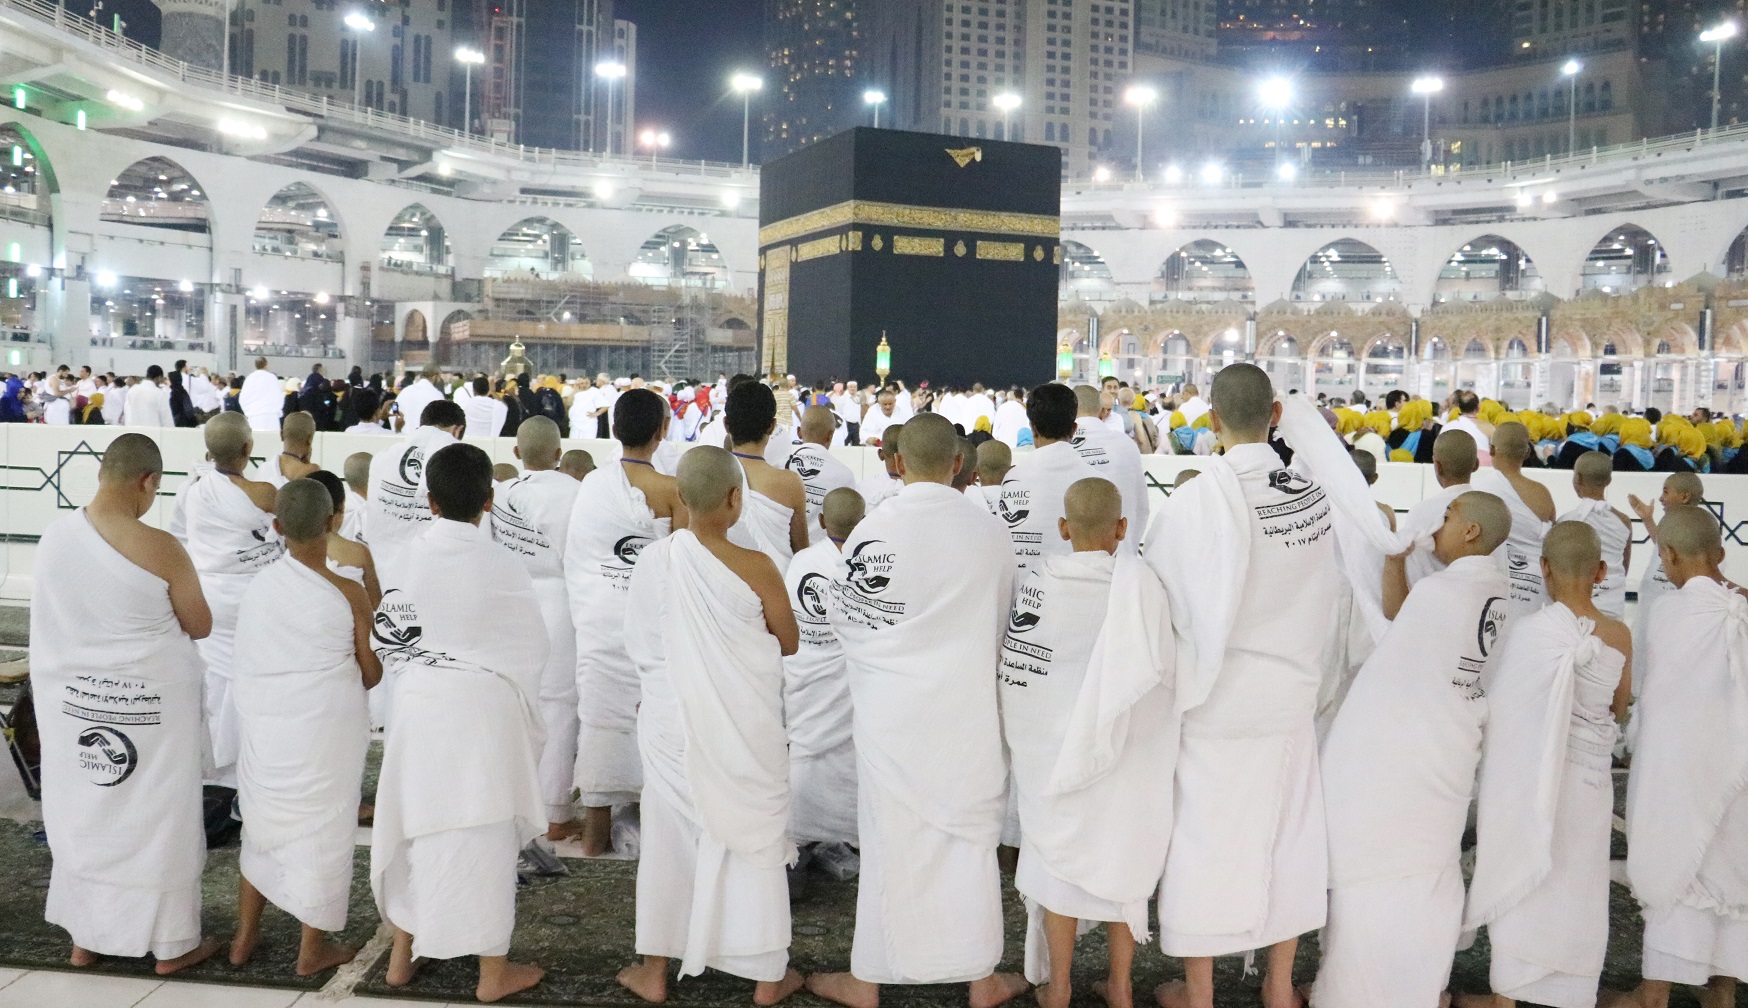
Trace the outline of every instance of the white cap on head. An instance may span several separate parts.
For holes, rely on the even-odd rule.
[[[628,388],[630,385],[630,379],[628,378],[622,377],[615,380],[614,383],[615,387],[620,388]]]

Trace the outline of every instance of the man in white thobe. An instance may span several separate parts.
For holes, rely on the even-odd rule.
[[[255,368],[243,381],[238,400],[239,406],[252,430],[273,432],[278,430],[285,405],[285,392],[281,381],[268,367],[268,362],[265,357],[257,357],[254,363]]]
[[[505,403],[489,394],[489,384],[483,376],[473,379],[471,395],[457,397],[466,418],[464,437],[497,437],[502,434],[508,415],[508,408]]]
[[[807,502],[806,520],[810,545],[817,545],[825,540],[825,532],[819,521],[825,497],[833,490],[841,487],[854,488],[857,479],[849,467],[831,453],[830,447],[837,430],[836,416],[829,408],[817,405],[808,407],[803,413],[799,431],[802,442],[795,446],[783,466],[796,473],[803,481]]]
[[[1149,491],[1138,448],[1133,439],[1118,431],[1114,431],[1098,418],[1103,408],[1102,392],[1082,384],[1074,389],[1078,416],[1073,442],[1075,449],[1097,474],[1109,479],[1123,495],[1125,517],[1135,530],[1147,529],[1150,515]],[[1136,551],[1137,543],[1125,541],[1122,551],[1133,555]]]
[[[1107,479],[1092,476],[1069,486],[1057,532],[1074,546],[1072,554],[1043,556],[1020,577],[1002,649],[1000,697],[1004,739],[1010,751],[1022,835],[1015,883],[1028,908],[1025,972],[1045,1008],[1066,1008],[1072,996],[1069,971],[1080,923],[1106,922],[1110,967],[1101,995],[1116,1005],[1132,1003],[1131,968],[1136,940],[1147,939],[1147,905],[1164,865],[1170,834],[1172,795],[1157,782],[1170,774],[1179,744],[1172,695],[1175,647],[1163,585],[1138,557],[1119,556],[1117,546],[1127,531],[1119,491]]]
[[[344,929],[353,879],[353,860],[362,780],[369,741],[368,690],[381,679],[381,667],[370,647],[371,609],[364,587],[329,569],[327,548],[334,503],[327,488],[312,479],[290,480],[276,495],[275,524],[288,543],[288,553],[254,577],[239,606],[237,641],[249,660],[236,666],[234,691],[241,741],[237,768],[239,805],[243,815],[237,931],[231,943],[230,962],[240,966],[250,959],[260,939],[260,919],[268,901],[296,917],[302,926],[295,973],[305,977],[351,961],[357,950],[332,943],[326,933]]]
[[[682,457],[677,477],[690,520],[687,528],[648,546],[631,578],[625,636],[641,680],[639,743],[645,778],[642,839],[637,883],[636,948],[643,960],[619,973],[619,982],[649,1002],[666,1000],[668,960],[680,959],[680,979],[711,968],[756,981],[754,1003],[771,1006],[801,988],[802,976],[787,964],[791,934],[786,866],[795,860],[795,846],[787,837],[789,788],[782,706],[783,655],[795,651],[798,632],[783,593],[781,575],[766,555],[732,544],[726,536],[740,509],[744,478],[733,455],[715,446],[700,446]]]
[[[255,655],[236,652],[235,637],[240,599],[256,574],[279,558],[284,547],[273,526],[274,489],[267,483],[250,480],[243,475],[253,446],[251,430],[242,414],[224,413],[204,424],[203,433],[210,461],[197,466],[179,491],[171,531],[178,533],[200,575],[202,589],[212,612],[212,630],[198,645],[206,673],[205,699],[212,765],[209,783],[228,788],[236,787],[235,767],[238,750],[237,714],[230,694],[236,665],[254,661]]]
[[[1266,1008],[1295,1006],[1290,969],[1299,935],[1322,926],[1326,910],[1327,844],[1313,722],[1322,674],[1320,654],[1331,625],[1339,577],[1329,499],[1323,487],[1286,467],[1266,441],[1281,412],[1266,374],[1252,365],[1235,364],[1220,370],[1213,388],[1212,426],[1227,452],[1207,458],[1199,476],[1181,487],[1162,505],[1159,521],[1174,537],[1145,556],[1169,591],[1174,627],[1194,648],[1194,661],[1179,663],[1177,699],[1184,723],[1174,786],[1177,811],[1160,896],[1161,952],[1186,958],[1187,983],[1161,987],[1162,1004],[1212,1008],[1212,957],[1269,947],[1263,998]]]
[[[1507,421],[1498,425],[1492,434],[1491,447],[1492,466],[1480,469],[1471,480],[1472,488],[1495,494],[1505,501],[1512,514],[1512,532],[1501,548],[1499,559],[1504,565],[1511,583],[1508,611],[1511,616],[1524,616],[1542,607],[1546,601],[1539,568],[1543,537],[1556,516],[1551,494],[1543,485],[1523,475],[1521,468],[1533,449],[1526,426],[1516,421]]]
[[[372,646],[385,667],[399,666],[396,699],[387,728],[372,838],[371,879],[378,910],[394,932],[385,981],[393,987],[411,983],[419,960],[479,956],[478,999],[496,1001],[540,982],[543,970],[507,960],[515,915],[518,851],[546,827],[536,772],[542,729],[535,705],[549,641],[531,576],[479,526],[492,501],[491,461],[478,447],[458,442],[439,449],[425,463],[432,520],[410,550],[405,587],[386,592],[375,613]]]
[[[878,446],[883,445],[886,429],[890,426],[905,423],[905,413],[899,409],[898,394],[889,390],[883,390],[877,395],[875,405],[866,412],[861,420],[860,437],[863,445]]]
[[[1608,942],[1610,861],[1614,790],[1611,766],[1619,713],[1624,714],[1623,672],[1633,645],[1625,625],[1601,612],[1591,592],[1607,570],[1598,535],[1585,523],[1562,520],[1545,537],[1541,567],[1552,603],[1511,627],[1484,681],[1489,709],[1478,790],[1478,845],[1464,928],[1489,927],[1491,999],[1462,998],[1470,1008],[1509,1008],[1517,999],[1558,1008],[1594,1008]]]
[[[992,1008],[1024,991],[1022,979],[993,972],[1002,957],[1003,931],[996,850],[1002,825],[1007,771],[1002,752],[994,676],[1013,578],[1009,549],[1000,525],[950,485],[964,459],[952,426],[936,414],[918,414],[907,423],[899,451],[906,487],[858,525],[846,544],[843,576],[832,584],[831,618],[846,653],[854,707],[861,860],[851,972],[810,976],[809,989],[830,1001],[865,1008],[878,998],[878,984],[970,983],[972,1004]]]
[[[1628,879],[1645,921],[1641,985],[1628,1000],[1644,1008],[1665,1008],[1673,983],[1699,987],[1703,1008],[1721,1008],[1735,1003],[1737,981],[1748,977],[1748,719],[1748,597],[1720,573],[1724,554],[1719,523],[1704,507],[1682,506],[1667,511],[1657,530],[1664,570],[1675,589],[1656,602],[1645,677],[1634,714],[1637,735],[1629,781],[1627,807]]]
[[[572,822],[575,810],[572,795],[579,728],[576,671],[576,638],[563,568],[565,540],[580,482],[557,469],[562,447],[558,425],[548,417],[536,416],[525,419],[517,429],[515,453],[523,468],[523,474],[497,488],[489,520],[492,538],[518,558],[534,581],[549,642],[549,654],[540,676],[539,709],[546,735],[539,762],[541,792],[547,808],[548,840],[562,840],[580,827]]]
[[[1038,386],[1029,396],[1028,417],[1034,432],[1034,450],[1021,456],[1002,479],[994,513],[1008,531],[1016,569],[1022,571],[1045,556],[1069,554],[1073,548],[1059,533],[1065,493],[1073,483],[1097,473],[1082,457],[1070,439],[1077,436],[1075,425],[1076,399],[1073,391],[1057,382]]]
[[[1454,498],[1434,539],[1442,569],[1407,588],[1404,556],[1389,558],[1384,575],[1384,595],[1405,596],[1397,615],[1354,680],[1322,747],[1322,772],[1329,841],[1329,912],[1321,937],[1323,957],[1312,995],[1312,1008],[1438,1008],[1458,943],[1464,898],[1460,846],[1480,757],[1487,707],[1481,683],[1503,625],[1505,576],[1491,556],[1509,532],[1510,514],[1495,496],[1471,491]]]
[[[206,850],[202,822],[202,677],[195,642],[210,631],[211,619],[194,565],[175,538],[138,520],[155,505],[164,466],[157,445],[143,434],[122,434],[109,443],[100,463],[96,493],[90,504],[49,524],[35,550],[40,571],[79,572],[79,576],[39,577],[31,602],[32,674],[43,760],[42,821],[53,860],[44,919],[71,934],[73,967],[93,966],[100,956],[155,956],[157,974],[169,974],[207,959],[222,946],[201,936],[201,880]]]
[[[432,402],[446,399],[444,392],[436,385],[442,376],[434,364],[428,366],[417,380],[400,390],[395,400],[403,418],[402,433],[411,433],[427,422],[424,418],[424,410]]]
[[[992,433],[994,439],[1012,448],[1017,446],[1021,433],[1029,428],[1025,406],[1017,394],[1011,391],[1000,395],[1001,402],[996,409]]]

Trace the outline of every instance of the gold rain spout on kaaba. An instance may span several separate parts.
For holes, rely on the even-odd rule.
[[[982,147],[977,146],[958,149],[946,149],[946,153],[953,158],[958,167],[964,168],[974,161],[981,162],[983,155]]]

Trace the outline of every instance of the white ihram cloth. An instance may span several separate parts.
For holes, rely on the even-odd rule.
[[[1008,531],[1014,564],[1021,571],[1046,556],[1062,556],[1072,553],[1072,545],[1060,535],[1059,520],[1064,517],[1064,496],[1069,487],[1078,480],[1099,475],[1068,442],[1056,442],[1021,456],[1003,478],[995,514]]]
[[[889,426],[905,423],[906,406],[895,404],[892,415],[885,414],[877,402],[869,408],[862,420],[859,432],[860,439],[865,446],[872,441],[884,441],[884,430]],[[901,396],[901,399],[908,400],[908,396]]]
[[[1414,504],[1398,522],[1398,532],[1406,539],[1414,543],[1414,548],[1405,561],[1408,583],[1411,588],[1421,579],[1445,567],[1433,552],[1432,536],[1443,524],[1446,512],[1455,498],[1476,488],[1466,482],[1442,488],[1436,493]]]
[[[37,546],[38,569],[79,573],[77,577],[40,578],[31,603],[30,632],[39,645],[31,661],[43,761],[42,817],[53,861],[44,919],[67,930],[77,946],[104,955],[172,959],[194,950],[200,941],[201,878],[206,852],[202,820],[202,678],[196,648],[176,619],[165,582],[129,560],[102,538],[82,509],[51,522]]]
[[[571,511],[565,543],[563,569],[576,637],[576,671],[580,727],[575,777],[583,806],[600,807],[636,801],[643,784],[636,732],[639,687],[637,671],[625,649],[626,590],[640,551],[670,532],[671,518],[655,519],[641,491],[632,486],[624,469],[629,463],[609,463],[589,473],[580,484]]]
[[[444,430],[427,427],[413,432],[391,449],[377,453],[372,459],[369,471],[369,503],[363,527],[384,591],[406,587],[411,547],[429,526],[434,517],[429,507],[424,468],[436,451],[459,442]]]
[[[687,529],[648,546],[632,575],[626,622],[627,647],[640,675],[639,744],[644,771],[642,839],[637,885],[636,952],[680,959],[680,977],[701,973],[706,966],[758,981],[783,979],[791,935],[786,867],[796,852],[787,835],[789,808],[788,757],[782,720],[783,665],[779,643],[767,629],[760,597]]]
[[[1644,977],[1700,985],[1712,974],[1748,979],[1748,602],[1736,591],[1707,577],[1695,577],[1657,603],[1657,632],[1647,643],[1651,654],[1637,710],[1637,741],[1628,790],[1628,877],[1645,916]]]
[[[345,501],[345,509],[339,534],[343,538],[363,544],[367,542],[364,536],[364,523],[368,508],[368,498],[358,494],[348,486]]]
[[[281,460],[286,456],[282,453],[273,456],[262,466],[263,480],[277,489],[284,486],[289,480],[281,466]]]
[[[284,408],[286,394],[280,379],[269,370],[258,368],[244,378],[238,397],[238,405],[248,420],[252,431],[278,431]]]
[[[1605,580],[1592,587],[1592,601],[1603,614],[1617,620],[1624,616],[1626,572],[1625,565],[1626,552],[1631,541],[1631,528],[1605,500],[1581,499],[1573,509],[1560,517],[1560,521],[1580,521],[1590,526],[1599,536],[1602,558],[1606,564]]]
[[[432,402],[445,398],[442,392],[426,378],[422,377],[400,391],[394,400],[399,406],[403,421],[403,431],[409,433],[416,431],[422,426],[421,418],[424,408]]]
[[[354,841],[370,727],[367,698],[355,652],[353,610],[342,592],[318,573],[287,554],[257,575],[243,596],[238,619],[237,639],[251,659],[237,666],[233,692],[242,736],[237,768],[238,796],[243,818],[241,872],[267,899],[305,924],[326,932],[344,929],[353,874]]]
[[[845,574],[832,585],[831,619],[845,652],[854,708],[861,862],[851,973],[876,983],[943,983],[976,980],[990,974],[1001,957],[1003,938],[996,848],[1003,819],[1007,775],[997,711],[995,672],[1013,582],[1009,546],[999,523],[947,485],[911,483],[858,525],[845,545]]]
[[[865,513],[871,513],[881,503],[895,496],[903,487],[902,479],[889,474],[884,468],[879,468],[861,481],[857,488],[864,500]]]
[[[1506,503],[1512,518],[1511,530],[1506,540],[1494,555],[1505,567],[1510,583],[1509,613],[1514,616],[1526,616],[1545,605],[1547,599],[1540,572],[1543,537],[1551,526],[1536,515],[1523,500],[1507,478],[1496,469],[1489,467],[1478,470],[1471,479],[1472,489],[1493,493]]]
[[[1172,772],[1179,744],[1172,692],[1176,656],[1166,596],[1156,576],[1137,558],[1092,551],[1045,558],[1021,576],[1003,644],[1000,693],[1003,733],[1011,755],[1021,828],[1019,890],[1027,901],[1026,977],[1035,984],[1051,980],[1041,909],[1085,920],[1123,921],[1138,941],[1147,939],[1147,903],[1163,871],[1171,829],[1172,795],[1157,783]]]
[[[1637,702],[1646,674],[1650,650],[1649,645],[1657,602],[1676,590],[1665,572],[1658,543],[1654,540],[1646,543],[1652,557],[1638,585],[1636,611],[1632,629],[1635,643],[1631,681],[1632,696]],[[1635,741],[1637,720],[1635,715],[1627,733],[1629,746]]]
[[[174,419],[170,408],[168,388],[143,379],[125,391],[125,408],[123,421],[127,426],[140,427],[175,427]],[[273,430],[277,430],[278,407],[275,406]]]
[[[463,437],[496,437],[501,435],[508,416],[508,407],[500,400],[490,396],[476,396],[469,394],[462,403],[466,423]]]
[[[238,740],[236,714],[231,694],[238,607],[245,589],[258,572],[278,559],[284,548],[272,526],[273,516],[259,509],[247,493],[209,463],[197,465],[179,491],[174,523],[195,567],[212,616],[212,632],[196,644],[206,669],[205,704],[213,770],[209,782],[234,788]],[[254,661],[257,655],[244,655],[242,661]]]
[[[1123,433],[1120,424],[1115,431],[1094,417],[1080,417],[1076,423],[1076,431],[1071,442],[1074,448],[1093,470],[1093,474],[1104,477],[1117,487],[1122,497],[1123,513],[1133,533],[1125,538],[1119,548],[1122,553],[1135,556],[1141,532],[1148,528],[1150,514],[1149,493],[1138,447],[1132,438]]]
[[[741,481],[743,506],[737,522],[728,530],[727,537],[733,544],[763,553],[770,558],[780,571],[785,569],[793,556],[790,538],[790,529],[794,511],[752,488],[746,480],[743,469]]]
[[[1489,926],[1492,990],[1513,999],[1562,1008],[1593,1008],[1607,945],[1609,914],[1609,850],[1613,815],[1612,752],[1617,732],[1610,705],[1626,659],[1593,635],[1594,623],[1556,602],[1519,621],[1503,640],[1501,651],[1484,678],[1490,714],[1485,736],[1479,784],[1477,858],[1464,924],[1466,930]]]
[[[1011,400],[1005,400],[997,407],[991,433],[995,439],[1007,444],[1010,448],[1017,447],[1020,433],[1029,428],[1030,422],[1022,403]]]
[[[1433,1008],[1446,985],[1462,925],[1461,844],[1480,757],[1487,706],[1481,681],[1500,629],[1506,580],[1491,556],[1463,557],[1416,584],[1376,650],[1357,675],[1322,749],[1322,772],[1329,841],[1330,906],[1313,1003],[1318,1008]]]
[[[1340,578],[1328,497],[1324,489],[1285,467],[1268,444],[1243,444],[1208,459],[1200,477],[1182,486],[1162,506],[1158,520],[1173,531],[1173,549],[1150,551],[1145,558],[1167,588],[1178,645],[1176,707],[1184,716],[1175,781],[1176,813],[1161,891],[1161,951],[1170,956],[1211,956],[1252,950],[1321,927],[1326,913],[1327,846],[1313,722],[1322,672],[1320,659]]]
[[[515,554],[533,579],[549,643],[549,654],[541,672],[538,705],[546,738],[539,761],[540,785],[550,823],[570,822],[578,734],[576,664],[576,638],[562,565],[568,528],[580,482],[560,471],[531,471],[498,487],[489,520],[492,538]]]
[[[836,841],[857,845],[856,750],[852,733],[853,711],[843,647],[829,621],[830,583],[842,577],[844,564],[838,545],[828,540],[798,552],[787,567],[784,586],[801,635],[797,652],[784,658],[785,678],[783,695],[790,764],[790,836],[798,842]]]
[[[426,530],[408,565],[408,587],[380,603],[374,619],[373,648],[386,667],[397,667],[398,693],[388,727],[375,809],[371,861],[372,889],[384,919],[414,936],[413,954],[433,958],[506,954],[514,921],[516,852],[547,827],[536,776],[541,728],[535,705],[548,646],[532,579],[520,564],[474,525],[439,519]],[[467,591],[456,583],[456,571],[467,571]]]
[[[783,466],[802,478],[807,500],[807,526],[810,546],[826,542],[826,533],[818,522],[825,497],[833,490],[841,488],[854,488],[857,482],[854,473],[826,448],[807,442],[795,446]]]
[[[783,468],[791,452],[801,443],[796,428],[779,423],[768,440],[762,457],[769,464],[777,468]]]

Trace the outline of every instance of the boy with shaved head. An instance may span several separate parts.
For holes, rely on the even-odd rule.
[[[1440,568],[1429,538],[1442,524],[1450,503],[1458,496],[1469,491],[1471,478],[1479,467],[1475,439],[1465,430],[1445,430],[1432,445],[1433,472],[1441,490],[1413,505],[1398,523],[1398,529],[1407,537],[1416,542],[1416,549],[1407,557],[1406,570],[1410,586]],[[1386,605],[1385,614],[1393,618],[1396,612]]]
[[[1085,384],[1074,388],[1077,418],[1072,443],[1075,450],[1094,472],[1110,480],[1122,493],[1125,515],[1136,534],[1133,541],[1126,540],[1121,547],[1123,552],[1135,555],[1141,531],[1149,527],[1150,508],[1146,480],[1135,439],[1126,433],[1121,418],[1129,413],[1126,408],[1107,413],[1112,405],[1106,394]],[[1100,419],[1103,412],[1108,419]]]
[[[1542,539],[1556,516],[1552,495],[1542,484],[1523,475],[1522,468],[1532,454],[1533,442],[1524,424],[1514,420],[1498,424],[1490,437],[1491,467],[1478,470],[1472,481],[1473,488],[1494,494],[1507,504],[1512,516],[1512,527],[1500,556],[1511,582],[1507,610],[1511,616],[1526,616],[1545,605],[1546,594],[1542,584],[1538,559],[1542,552]]]
[[[491,460],[475,445],[455,442],[429,456],[424,479],[433,519],[411,548],[404,587],[386,593],[374,616],[373,646],[384,666],[399,665],[397,693],[387,728],[372,838],[371,879],[378,910],[394,932],[385,981],[391,986],[410,984],[420,960],[478,956],[477,998],[493,1002],[539,983],[543,970],[508,960],[515,913],[517,851],[545,830],[546,818],[538,780],[541,727],[536,705],[549,645],[534,582],[524,566],[479,528],[492,504]],[[468,591],[456,591],[455,571],[467,571]]]
[[[540,780],[548,816],[547,840],[561,840],[581,828],[572,822],[577,737],[579,732],[576,663],[576,639],[563,570],[565,539],[580,482],[556,470],[562,453],[559,426],[547,416],[532,416],[517,428],[515,452],[524,473],[498,486],[490,514],[491,536],[521,561],[534,581],[550,648],[541,676],[539,707],[546,735],[540,759]]]
[[[206,850],[202,822],[202,673],[195,642],[211,631],[212,619],[195,566],[175,538],[138,520],[155,504],[164,468],[158,446],[144,434],[125,433],[110,442],[100,463],[97,492],[89,504],[50,523],[36,548],[39,571],[78,572],[80,576],[39,577],[31,602],[30,632],[40,645],[31,660],[43,761],[42,816],[53,862],[44,919],[70,932],[72,966],[90,966],[101,956],[155,956],[157,974],[169,974],[210,957],[221,946],[201,937],[201,878]]]
[[[1130,979],[1136,936],[1147,934],[1147,903],[1163,869],[1170,834],[1171,794],[1157,783],[1171,769],[1177,753],[1177,718],[1172,705],[1176,659],[1165,588],[1141,560],[1117,551],[1128,530],[1120,491],[1107,479],[1089,476],[1067,487],[1056,533],[1074,552],[1044,556],[1029,566],[1018,584],[1003,644],[1000,673],[1003,734],[1011,755],[1021,832],[1015,886],[1025,898],[1030,922],[1026,945],[1026,980],[1039,985],[1038,1000],[1046,1008],[1065,1008],[1071,1001],[1070,966],[1080,921],[1106,921],[1110,953],[1110,971],[1100,994],[1112,1008],[1129,1008],[1133,1003]]]
[[[1074,391],[1059,383],[1049,383],[1036,387],[1028,398],[1027,413],[1034,435],[1034,450],[1022,456],[1003,478],[995,513],[1007,530],[1016,567],[1023,571],[1046,556],[1071,553],[1071,545],[1058,534],[1065,492],[1076,481],[1096,474],[1070,441],[1076,436],[1076,399]]]
[[[1322,964],[1310,998],[1314,1008],[1394,1008],[1436,1005],[1446,985],[1459,938],[1464,896],[1460,846],[1479,759],[1487,710],[1482,682],[1501,629],[1506,578],[1491,555],[1508,536],[1512,519],[1504,503],[1491,494],[1470,490],[1451,501],[1433,544],[1441,569],[1408,588],[1403,554],[1387,559],[1384,594],[1407,596],[1374,652],[1358,672],[1324,742],[1322,771],[1330,851],[1329,919],[1322,932]]]
[[[1654,506],[1661,505],[1666,515],[1674,509],[1686,506],[1704,506],[1703,486],[1699,475],[1689,472],[1671,474],[1665,478],[1659,498],[1650,504],[1631,494],[1628,498],[1629,506],[1643,524],[1653,552],[1653,557],[1638,586],[1636,612],[1633,629],[1637,645],[1631,677],[1635,700],[1646,673],[1645,665],[1649,652],[1649,640],[1656,601],[1675,588],[1665,570],[1661,551],[1657,548],[1659,531]],[[1630,745],[1636,733],[1630,729],[1626,738]]]
[[[1299,935],[1323,925],[1326,909],[1327,844],[1318,771],[1314,717],[1323,675],[1321,655],[1333,616],[1341,575],[1334,544],[1331,500],[1324,487],[1285,467],[1267,439],[1283,413],[1266,373],[1251,364],[1221,368],[1213,383],[1211,424],[1226,452],[1206,458],[1199,477],[1177,489],[1160,508],[1159,527],[1171,529],[1171,540],[1144,555],[1168,590],[1173,621],[1192,639],[1196,661],[1178,669],[1176,706],[1184,718],[1175,776],[1176,812],[1160,895],[1161,952],[1186,959],[1186,983],[1163,985],[1155,994],[1165,1008],[1212,1008],[1214,957],[1268,947],[1263,999],[1266,1008],[1295,1007],[1291,967]],[[1325,425],[1315,435],[1335,439]]]
[[[357,951],[331,943],[326,933],[344,929],[353,875],[354,840],[369,733],[367,691],[381,680],[381,665],[371,649],[372,608],[362,586],[328,569],[328,538],[333,510],[329,489],[313,479],[293,479],[278,490],[274,525],[289,545],[287,554],[258,574],[246,590],[239,606],[237,641],[250,660],[237,666],[234,695],[239,721],[238,798],[244,816],[238,903],[239,924],[229,952],[233,966],[248,962],[259,940],[261,915],[268,901],[297,917],[302,927],[296,972],[304,977],[350,961]]]
[[[1612,480],[1613,469],[1611,456],[1605,452],[1591,451],[1577,457],[1573,464],[1573,488],[1579,499],[1578,505],[1561,517],[1561,521],[1577,521],[1588,525],[1597,535],[1606,569],[1604,578],[1592,586],[1597,608],[1611,620],[1621,620],[1625,607],[1625,576],[1631,560],[1631,519],[1608,504],[1605,493]]]
[[[357,543],[365,543],[364,530],[365,517],[369,504],[371,452],[354,452],[345,459],[342,472],[348,493],[342,524],[339,531],[341,537]]]
[[[636,803],[643,782],[637,739],[638,674],[625,650],[625,598],[634,566],[647,545],[686,525],[686,512],[673,477],[657,473],[653,459],[673,417],[663,397],[648,389],[632,389],[619,396],[613,406],[613,429],[623,448],[620,460],[597,470],[583,480],[574,499],[565,540],[563,567],[572,619],[577,637],[575,662],[580,726],[575,778],[584,810],[581,843],[585,855],[596,856],[611,850],[612,806]]]
[[[580,482],[590,473],[594,471],[596,467],[593,456],[587,451],[582,449],[572,449],[564,452],[560,459],[559,470],[567,475]]]
[[[815,974],[808,981],[813,993],[853,1008],[877,1008],[880,984],[969,983],[971,1008],[993,1008],[1024,990],[1023,980],[993,972],[1002,957],[1003,927],[996,850],[1003,821],[1007,772],[1002,749],[994,676],[1013,578],[1010,548],[1000,525],[950,485],[964,460],[954,427],[938,414],[920,413],[905,422],[897,460],[905,487],[858,524],[844,545],[844,561],[833,578],[830,620],[844,646],[854,710],[861,858],[855,931],[849,973]]]
[[[239,603],[253,576],[279,558],[284,548],[273,526],[274,486],[245,477],[254,439],[245,415],[223,412],[203,426],[208,461],[196,466],[178,493],[172,530],[180,536],[200,574],[203,593],[212,609],[212,633],[198,643],[206,672],[207,728],[212,747],[213,769],[208,783],[234,789],[238,739],[235,707],[230,696],[234,664],[254,660],[255,655],[235,653],[235,636]]]
[[[982,504],[994,515],[998,505],[1000,485],[1013,466],[1013,454],[1010,446],[999,440],[988,440],[977,446],[975,458],[975,479],[973,485],[964,491],[967,497]]]
[[[807,493],[801,477],[766,460],[773,437],[779,430],[777,422],[777,402],[771,389],[761,382],[744,382],[730,391],[725,412],[725,423],[733,455],[742,462],[747,493],[732,537],[737,544],[766,553],[779,568],[786,567],[793,554],[808,545]],[[778,459],[779,463],[787,459],[787,450]],[[787,436],[787,427],[780,429]]]
[[[1667,511],[1656,532],[1664,569],[1674,589],[1655,602],[1656,634],[1643,643],[1650,650],[1635,712],[1637,737],[1628,789],[1628,878],[1645,920],[1642,982],[1635,992],[1616,1001],[1648,1008],[1665,1008],[1672,983],[1696,987],[1703,1008],[1733,1006],[1737,981],[1748,977],[1748,873],[1748,792],[1742,784],[1748,777],[1748,597],[1719,570],[1724,554],[1719,522],[1704,508],[1679,505]]]
[[[790,923],[786,865],[794,861],[795,845],[788,839],[789,765],[783,722],[783,655],[796,653],[798,632],[780,574],[766,554],[736,545],[727,537],[743,505],[746,480],[733,454],[707,444],[688,451],[678,464],[677,481],[690,518],[688,527],[647,547],[631,578],[626,624],[627,646],[640,675],[639,744],[644,771],[641,850],[638,870],[636,948],[644,960],[620,972],[619,982],[648,1002],[666,1000],[668,960],[679,958],[681,979],[710,967],[756,981],[753,1002],[772,1006],[800,988],[803,977],[788,965]]]
[[[291,480],[307,476],[321,468],[310,461],[313,450],[313,441],[317,428],[316,420],[310,412],[298,411],[285,417],[281,425],[281,452],[262,467],[267,482],[277,489]]]
[[[803,413],[798,430],[801,441],[789,454],[784,467],[798,475],[803,483],[807,503],[806,518],[809,546],[817,546],[825,540],[825,530],[819,521],[826,496],[838,488],[854,488],[856,481],[854,473],[829,451],[836,432],[836,416],[830,407],[822,405],[809,406]]]
[[[856,752],[852,733],[853,713],[843,647],[829,620],[830,583],[843,565],[842,546],[864,516],[864,503],[856,490],[841,486],[826,495],[818,521],[823,540],[795,554],[785,574],[785,588],[800,634],[798,650],[785,659],[784,705],[789,743],[791,798],[790,837],[800,844],[827,843],[855,846],[858,842],[857,823]]]
[[[857,488],[865,502],[867,510],[871,513],[882,503],[899,492],[904,485],[899,468],[899,444],[902,433],[902,422],[883,427],[878,447],[882,468],[872,472],[863,479]]]
[[[1567,519],[1548,531],[1540,563],[1551,604],[1512,625],[1484,682],[1490,711],[1480,772],[1477,860],[1463,927],[1489,927],[1492,995],[1464,997],[1465,1008],[1510,1008],[1517,999],[1562,1008],[1593,1008],[1607,948],[1613,796],[1611,765],[1618,718],[1624,716],[1627,690],[1623,673],[1633,647],[1628,629],[1598,608],[1592,590],[1610,574],[1599,536],[1591,525]],[[1599,455],[1605,474],[1611,471],[1606,454]]]

